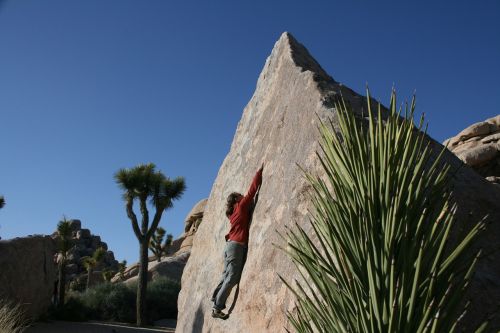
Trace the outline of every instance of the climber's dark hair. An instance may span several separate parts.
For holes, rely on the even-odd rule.
[[[229,219],[233,213],[234,209],[234,205],[237,201],[238,198],[242,196],[241,194],[237,192],[233,192],[228,196],[226,206],[226,215]]]

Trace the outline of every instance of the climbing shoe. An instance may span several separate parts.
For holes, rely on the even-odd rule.
[[[224,320],[226,320],[229,316],[229,315],[222,312],[221,310],[213,309],[212,313],[212,317],[214,318],[218,318]]]

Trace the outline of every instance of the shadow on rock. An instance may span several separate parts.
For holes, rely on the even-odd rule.
[[[202,308],[202,305],[200,304],[195,314],[195,316],[192,327],[191,332],[195,333],[198,332],[202,332],[203,327],[204,323],[204,312]]]

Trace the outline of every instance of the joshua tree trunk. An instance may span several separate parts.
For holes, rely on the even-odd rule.
[[[88,269],[87,284],[86,289],[88,290],[90,287],[91,281],[91,277],[93,273],[93,269],[91,268]]]
[[[147,288],[148,268],[148,246],[149,240],[145,238],[140,244],[140,265],[138,277],[137,305],[137,314],[137,325],[142,326],[146,325],[146,292]]]
[[[58,277],[59,281],[58,282],[58,298],[57,303],[58,307],[62,307],[64,305],[65,293],[65,260],[61,260],[59,264],[59,268]]]

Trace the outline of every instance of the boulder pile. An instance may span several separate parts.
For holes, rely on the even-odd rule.
[[[69,221],[72,231],[72,238],[73,246],[68,253],[66,269],[66,280],[68,284],[76,289],[79,289],[78,284],[82,288],[85,283],[87,276],[87,271],[83,265],[82,258],[86,256],[91,256],[99,246],[107,250],[103,260],[95,269],[91,281],[95,283],[103,281],[102,274],[101,274],[103,270],[118,271],[118,262],[115,258],[113,252],[109,250],[107,244],[101,240],[101,237],[97,235],[93,235],[89,229],[82,228],[80,220],[74,219]],[[57,231],[52,234],[52,237],[57,245],[59,236],[58,237]],[[54,259],[57,263],[58,258]]]
[[[444,141],[443,144],[461,160],[466,164],[471,167],[489,181],[493,183],[500,184],[500,114],[482,122],[476,123],[468,127],[455,136]]]

